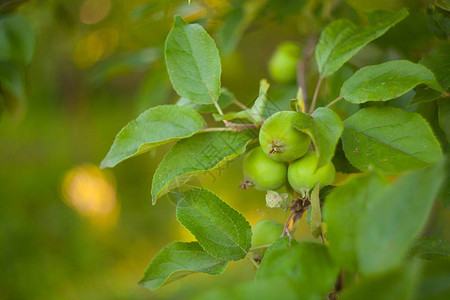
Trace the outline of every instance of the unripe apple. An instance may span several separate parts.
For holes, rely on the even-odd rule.
[[[245,189],[250,186],[254,186],[257,190],[275,190],[285,185],[287,181],[287,164],[275,161],[267,157],[266,155],[260,147],[256,147],[249,152],[245,158],[243,163],[244,177],[245,177],[242,186]]]
[[[316,170],[318,158],[316,152],[311,151],[299,159],[289,164],[288,171],[288,181],[292,188],[303,196],[307,195],[313,186],[317,183],[322,187],[333,184],[335,177],[335,168],[332,162],[330,162]]]
[[[296,43],[290,42],[283,42],[277,46],[269,61],[268,67],[270,76],[276,81],[280,83],[290,83],[296,81],[297,69],[297,65],[301,55],[301,49]]]
[[[265,121],[262,126],[259,135],[259,140],[261,147],[268,157],[274,160],[284,162],[291,162],[303,156],[308,150],[311,143],[311,139],[308,135],[293,128],[292,123],[296,112],[290,111],[282,111],[274,114]]]
[[[265,219],[256,223],[252,228],[252,248],[271,244],[280,237],[283,231],[284,226],[280,223],[274,220],[270,219]],[[268,248],[262,248],[252,251],[253,257],[256,259],[261,259]]]

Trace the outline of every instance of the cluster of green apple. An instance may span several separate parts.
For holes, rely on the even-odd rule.
[[[276,190],[282,187],[287,183],[302,197],[306,197],[312,188],[317,184],[322,187],[332,184],[335,179],[335,168],[331,161],[320,168],[316,168],[318,159],[316,152],[309,150],[312,141],[308,135],[293,128],[292,123],[296,112],[290,111],[283,111],[274,114],[265,121],[262,126],[259,135],[259,146],[251,150],[244,159],[243,167],[244,173],[244,187],[254,187],[259,190]]]

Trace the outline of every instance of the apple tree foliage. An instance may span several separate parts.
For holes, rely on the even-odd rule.
[[[291,106],[296,115],[291,123],[293,128],[308,135],[318,156],[317,169],[332,161],[341,173],[352,172],[339,185],[320,189],[317,185],[303,200],[289,188],[288,195],[269,191],[268,198],[272,207],[283,207],[295,216],[291,221],[295,223],[304,213],[316,241],[296,241],[292,236],[294,227],[288,224],[280,238],[270,245],[261,261],[254,261],[252,257],[252,229],[245,217],[212,192],[202,187],[193,188],[185,185],[192,177],[215,169],[251,150],[261,126],[271,113],[267,110],[269,82],[261,79],[259,95],[252,106],[238,111],[225,111],[230,104],[238,102],[230,91],[221,85],[221,57],[215,41],[200,24],[186,22],[177,15],[165,43],[164,56],[171,84],[181,99],[175,104],[157,106],[148,109],[119,132],[101,167],[112,167],[125,160],[170,142],[176,142],[160,163],[153,177],[151,196],[154,205],[167,193],[177,200],[176,217],[196,238],[195,242],[174,242],[162,249],[151,261],[139,285],[153,290],[194,273],[222,274],[230,261],[249,259],[255,265],[256,273],[253,281],[239,283],[228,289],[218,289],[199,295],[198,299],[361,299],[450,299],[450,244],[445,240],[423,236],[434,207],[449,208],[447,179],[449,166],[444,153],[448,150],[450,113],[449,78],[450,49],[448,43],[441,42],[418,62],[397,58],[366,66],[349,68],[349,62],[361,49],[399,24],[409,15],[408,10],[404,8],[396,11],[372,11],[367,14],[368,23],[360,26],[347,19],[332,20],[322,28],[311,57],[303,56],[298,60],[315,58],[316,71],[305,74],[318,80],[311,102],[300,88]],[[438,139],[428,121],[405,105],[396,108],[390,103],[415,90],[415,95],[410,104],[437,101],[438,120],[445,137]],[[235,47],[249,20],[232,11],[229,17],[234,19],[216,37],[222,51],[227,54]],[[203,116],[211,113],[220,126],[209,126]],[[343,114],[334,107],[351,107],[351,113]],[[13,53],[26,62],[31,53]],[[328,92],[319,92],[323,82],[328,82]],[[209,145],[214,145],[215,153],[202,151]],[[12,24],[21,20],[0,20]],[[274,203],[283,198],[283,205]]]

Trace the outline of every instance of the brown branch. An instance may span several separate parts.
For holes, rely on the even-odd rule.
[[[297,221],[301,219],[303,215],[307,210],[310,207],[311,203],[308,198],[304,199],[298,198],[298,195],[297,198],[292,204],[290,208],[291,212],[285,223],[281,237],[289,236],[291,239],[291,232],[288,226],[291,224],[291,220],[292,222],[293,227]]]
[[[313,35],[308,40],[304,49],[302,58],[298,65],[297,70],[297,82],[299,87],[301,87],[303,100],[306,108],[308,107],[309,100],[306,77],[307,79],[307,70],[308,62],[312,56],[317,40],[317,36]]]
[[[329,294],[328,298],[331,300],[338,300],[339,298],[338,294],[344,287],[344,272],[345,271],[341,270],[335,284],[334,290]]]
[[[284,226],[283,231],[281,235],[281,237],[284,237],[289,236],[291,238],[289,231],[289,227],[290,221],[293,215],[294,215],[294,211],[291,211],[291,212],[286,221]]]

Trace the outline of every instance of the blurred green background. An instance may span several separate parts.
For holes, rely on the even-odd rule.
[[[386,35],[364,49],[335,78],[328,81],[323,95],[336,93],[337,81],[349,76],[354,68],[391,59],[406,58],[416,62],[439,42],[428,10],[433,1],[394,0],[362,1],[251,0],[245,1],[209,0],[198,1],[150,0],[90,0],[0,1],[0,19],[18,15],[31,32],[23,44],[34,53],[30,62],[21,60],[19,50],[14,48],[9,57],[0,54],[0,73],[19,74],[15,81],[16,93],[9,91],[4,81],[0,105],[0,299],[184,299],[205,289],[205,285],[227,286],[229,282],[253,278],[254,270],[249,260],[230,264],[226,273],[216,277],[196,275],[151,292],[137,285],[152,257],[163,247],[174,240],[190,241],[194,239],[175,219],[175,207],[169,198],[161,199],[155,206],[151,206],[150,189],[153,172],[171,145],[167,145],[125,162],[111,170],[99,170],[98,166],[120,129],[147,108],[164,103],[173,103],[178,99],[169,83],[162,55],[165,38],[172,25],[173,16],[178,13],[187,20],[201,23],[215,38],[223,55],[222,85],[231,90],[241,102],[248,104],[256,98],[260,78],[268,78],[267,65],[271,54],[281,41],[291,40],[303,45],[331,20],[344,16],[359,24],[367,23],[361,10],[375,8],[396,9],[406,5],[410,10],[410,16]],[[241,177],[241,162],[239,158],[224,169],[199,177],[202,183],[243,214],[252,225],[263,218],[273,218],[282,222],[287,216],[285,212],[264,208],[264,192],[238,190]],[[270,95],[280,109],[288,107],[288,100],[296,96],[296,82],[289,84],[272,84]],[[409,108],[418,111],[430,120],[438,135],[442,137],[435,120],[435,104],[429,103]],[[435,234],[448,237],[449,214],[441,213],[434,217],[442,229]],[[297,231],[297,238],[303,240],[313,239],[303,220]],[[311,63],[307,81],[311,91],[316,81],[315,64]],[[405,107],[411,98],[411,94],[404,99],[394,100],[393,105]],[[0,50],[12,37],[0,32]],[[353,111],[343,103],[338,106],[344,116]]]

